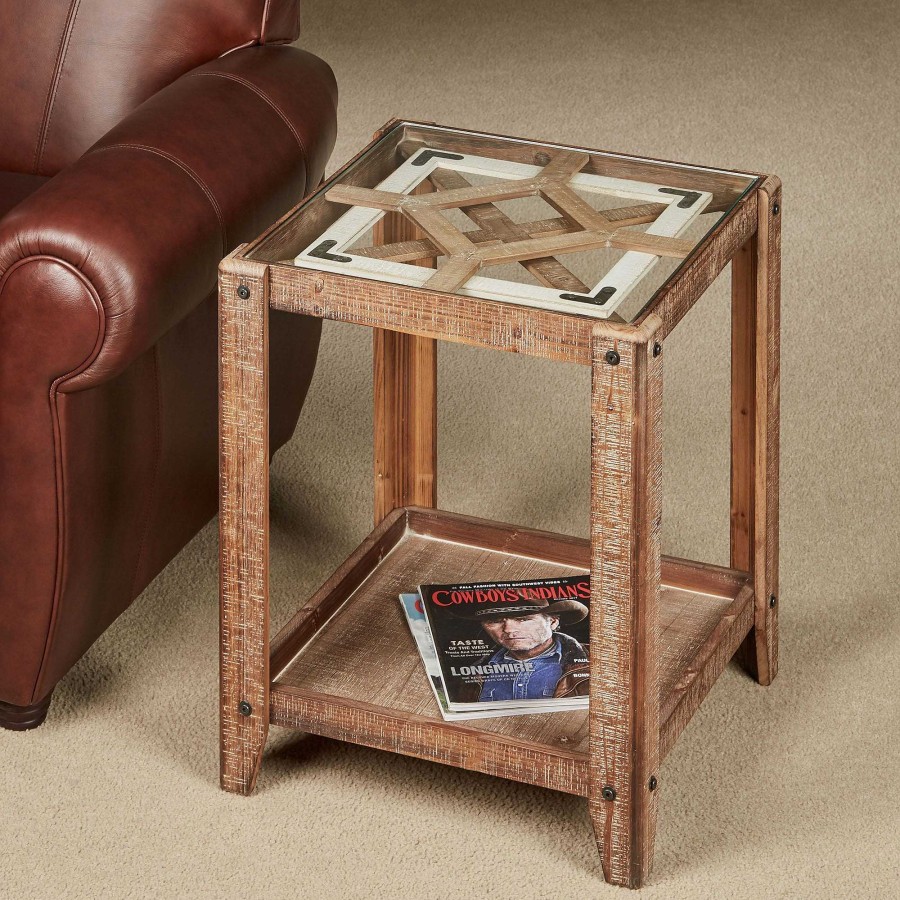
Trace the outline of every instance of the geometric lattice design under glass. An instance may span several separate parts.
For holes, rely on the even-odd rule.
[[[351,207],[294,259],[296,265],[459,294],[609,318],[661,257],[684,259],[696,242],[680,238],[713,198],[710,192],[580,172],[590,158],[586,153],[559,149],[542,165],[531,165],[479,154],[453,153],[418,145],[405,161],[372,189],[339,183],[326,192],[327,201]],[[355,246],[387,212],[401,213],[425,235],[419,240],[368,247]],[[594,284],[586,284],[565,265],[565,255],[601,249],[624,251]],[[498,204],[524,197],[540,197],[558,216],[516,223]],[[489,267],[518,262],[536,281],[535,285],[486,276]],[[458,209],[475,228],[461,228],[449,215]],[[412,261],[436,260],[437,268],[426,268]],[[470,177],[491,178],[489,183],[474,185]],[[598,202],[619,201],[609,208],[600,208]]]

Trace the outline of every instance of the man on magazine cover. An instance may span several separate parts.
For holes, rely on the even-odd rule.
[[[501,605],[455,610],[453,614],[460,618],[478,620],[486,633],[499,647],[495,652],[479,661],[478,665],[496,667],[501,674],[481,676],[476,683],[463,685],[459,698],[461,702],[515,700],[585,696],[589,694],[589,663],[587,650],[578,640],[558,630],[561,624],[572,624],[582,620],[588,615],[588,608],[580,602],[570,599],[549,603],[545,600],[529,598]]]

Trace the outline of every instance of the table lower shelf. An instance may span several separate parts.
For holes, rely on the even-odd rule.
[[[392,512],[282,630],[272,643],[270,717],[273,724],[493,774],[580,795],[588,794],[588,711],[510,717],[449,723],[442,720],[397,597],[402,592],[414,591],[419,584],[524,579],[581,573],[589,569],[589,543],[585,540],[516,527],[432,509],[410,508]],[[661,758],[665,756],[753,624],[753,593],[746,574],[719,567],[663,557],[659,634]]]

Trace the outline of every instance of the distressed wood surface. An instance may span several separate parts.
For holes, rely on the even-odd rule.
[[[429,289],[450,292],[459,291],[482,267],[516,261],[551,259],[555,254],[590,249],[611,248],[658,256],[685,257],[696,242],[677,239],[670,235],[655,233],[644,234],[627,229],[621,222],[613,222],[600,210],[596,210],[576,193],[569,181],[589,160],[589,153],[557,149],[534,177],[501,179],[486,185],[474,186],[457,174],[455,187],[444,177],[444,190],[418,195],[337,183],[326,192],[327,199],[334,203],[404,214],[413,221],[446,258],[426,285]],[[474,206],[487,211],[498,201],[539,195],[561,214],[564,220],[583,229],[559,235],[530,236],[526,233],[512,233],[507,220],[504,234],[494,232],[499,241],[474,243],[441,212],[453,208],[464,209]]]
[[[658,790],[651,789],[651,777],[658,780],[660,757],[659,618],[660,588],[662,355],[654,356],[652,344],[613,342],[599,333],[594,339],[591,398],[591,588],[590,812],[607,882],[637,888],[646,880],[652,861],[655,836]],[[610,352],[619,357],[610,363]]]
[[[663,555],[665,585],[722,597],[736,597],[748,581],[746,572],[705,562],[701,562]]]
[[[433,718],[422,719],[413,714],[396,712],[359,701],[353,701],[276,684],[272,689],[271,714],[273,723],[337,739],[446,764],[577,795],[585,794],[587,762],[567,752],[554,753],[550,748],[535,747],[514,738],[501,737],[456,723],[445,723]]]
[[[341,207],[326,201],[325,194],[338,183],[351,187],[367,187],[380,181],[395,168],[404,147],[418,150],[427,139],[433,147],[463,153],[490,153],[499,159],[534,165],[546,165],[558,151],[587,154],[588,160],[582,171],[587,174],[664,183],[679,188],[706,190],[714,195],[706,212],[723,212],[729,209],[746,189],[753,175],[684,165],[664,160],[655,160],[581,148],[569,148],[555,143],[505,139],[501,136],[482,135],[472,132],[432,128],[429,123],[394,121],[394,125],[359,153],[337,172],[304,204],[293,209],[249,245],[246,255],[252,258],[272,262],[292,259],[318,235],[327,229],[342,213]]]
[[[393,509],[410,505],[435,507],[437,499],[437,344],[434,339],[382,329],[373,329],[374,457],[374,518],[376,524]],[[374,245],[421,239],[422,233],[409,220],[395,213],[388,213],[375,226]],[[421,194],[431,189],[425,181],[415,190]],[[418,264],[430,267],[430,260],[422,260]]]
[[[699,650],[684,668],[680,682],[662,696],[660,716],[660,760],[665,758],[716,681],[752,627],[754,606],[752,584],[746,583],[739,593],[722,613]]]
[[[777,598],[780,221],[780,181],[747,175],[399,122],[333,178],[314,200],[223,263],[220,279],[220,357],[222,786],[231,791],[252,791],[270,718],[271,722],[586,796],[607,881],[636,888],[645,882],[652,863],[660,764],[733,654],[765,685],[777,672]],[[267,304],[275,308],[385,329],[376,339],[376,472],[386,476],[376,494],[377,528],[280,632],[268,653],[268,535]],[[591,421],[592,449],[590,542],[402,504],[434,502],[434,342],[437,338],[592,366]],[[441,719],[396,595],[423,582],[533,577],[588,570],[591,574],[591,710],[449,723]],[[732,568],[660,557],[662,356],[653,346],[670,333],[735,254],[733,285]],[[624,228],[656,219],[659,203],[588,212],[564,181],[574,171],[712,192],[710,211],[729,211],[660,290],[634,325],[441,292],[481,264],[517,260],[555,289],[570,275],[552,258],[554,250],[578,245],[580,227]],[[423,289],[247,259],[279,260],[293,257],[341,213],[324,195],[340,181],[346,196],[373,199],[370,188],[424,141],[431,147],[545,167],[538,188],[560,212],[560,217],[516,225],[489,203],[497,188],[446,180],[428,208],[410,196],[424,234],[390,219],[379,227],[372,259],[416,261],[457,254],[444,276]],[[684,241],[623,233],[655,254],[684,255]],[[452,235],[438,209],[459,205],[479,229]],[[394,210],[395,194],[373,198]],[[235,290],[243,283],[251,295],[239,301]],[[242,699],[253,707],[247,717],[237,711]]]
[[[757,235],[755,234],[738,250],[731,262],[732,316],[731,355],[731,465],[730,488],[730,564],[749,573],[752,569],[754,516],[755,456],[756,323]]]
[[[496,240],[499,234],[506,240],[506,233],[529,238],[570,233],[578,230],[582,227],[562,217],[519,223],[511,222],[509,231],[504,230],[506,223],[511,221],[495,206],[490,206],[491,213],[482,212],[482,207],[478,205],[461,210],[473,220],[491,221],[491,226],[465,233],[467,237],[474,244]],[[354,248],[353,252],[356,256],[405,262],[434,257],[442,254],[442,249],[426,237],[420,240],[366,248]],[[664,204],[638,204],[603,210],[604,217],[619,227],[653,223],[665,209]],[[430,177],[438,182],[445,176],[457,174],[449,171],[436,170]],[[525,267],[530,271],[527,264],[540,260],[525,260]],[[533,273],[540,280],[542,274]]]
[[[467,344],[586,365],[590,364],[590,336],[597,320],[584,316],[550,311],[470,297],[438,293],[426,289],[373,281],[362,282],[357,277],[273,264],[270,268],[270,295],[272,308]],[[601,324],[605,332],[613,336],[640,339],[641,330],[633,326],[606,321]]]
[[[523,240],[532,238],[531,232],[513,221],[494,204],[481,204],[463,208],[463,213],[480,227],[482,233],[489,235],[488,239],[499,239],[504,241]],[[522,261],[523,267],[543,285],[565,291],[588,292],[589,288],[560,262],[551,256]],[[451,170],[436,169],[429,178],[439,190],[461,189],[469,185],[468,181],[460,174]],[[466,234],[471,243],[481,243],[471,234]]]
[[[590,548],[586,540],[515,527],[436,510],[395,510],[391,512],[273,641],[272,655],[273,695],[271,699],[273,723],[551,787],[586,796],[588,792],[589,712],[581,711],[447,723],[440,716],[397,596],[423,582],[525,578],[584,572],[589,568]],[[659,620],[659,693],[655,706],[674,709],[682,703],[680,729],[696,707],[683,700],[695,678],[704,676],[704,660],[714,652],[720,625],[746,581],[732,572],[682,560],[662,560],[663,579],[670,569],[677,587],[662,587]]]
[[[219,504],[220,576],[220,778],[223,789],[244,794],[253,791],[268,730],[269,697],[268,534],[269,518],[268,305],[266,265],[231,256],[221,263],[219,281],[219,450],[220,496]],[[249,703],[252,711],[245,716],[240,710],[240,704]],[[241,287],[250,291],[246,300],[237,294]]]
[[[349,599],[364,580],[377,568],[393,546],[402,539],[407,527],[407,509],[399,508],[387,514],[368,536],[326,580],[309,600],[303,604],[272,640],[270,670],[276,680],[297,654],[328,621],[331,616]]]
[[[392,509],[408,505],[437,505],[437,430],[436,407],[437,375],[437,348],[434,339],[377,329],[374,334],[373,362],[375,403],[374,426],[374,466],[375,488],[374,515],[376,524]]]
[[[662,319],[663,324],[656,337],[660,342],[672,331],[705,292],[719,274],[757,229],[757,191],[749,194],[725,217],[716,225],[697,247],[685,264],[676,270],[656,293],[654,299],[635,321],[640,325],[652,315]]]
[[[681,188],[709,191],[714,195],[709,211],[726,211],[746,189],[749,181],[758,173],[740,173],[698,166],[693,167],[679,162],[639,157],[606,151],[571,147],[548,141],[532,141],[511,137],[473,132],[462,129],[446,130],[432,129],[422,123],[410,122],[395,132],[402,154],[404,142],[409,141],[414,145],[424,143],[429,146],[452,152],[477,154],[487,152],[499,159],[535,165],[544,165],[558,150],[572,150],[586,153],[589,159],[581,171],[589,174],[635,179],[666,184]]]
[[[542,186],[541,195],[545,201],[566,219],[588,231],[604,232],[609,229],[610,221],[601,211],[595,209],[566,184],[552,183]]]
[[[768,685],[775,677],[778,665],[778,584],[779,458],[781,219],[781,185],[777,178],[769,177],[758,192],[758,232],[737,252],[732,263],[732,415],[731,566],[752,573],[755,593],[754,628],[737,655],[740,662],[761,684]]]

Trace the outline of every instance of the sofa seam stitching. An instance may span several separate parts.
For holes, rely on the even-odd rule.
[[[209,71],[195,71],[184,77],[212,76],[224,78],[243,85],[262,99],[282,120],[293,136],[297,143],[303,156],[304,164],[308,166],[308,154],[302,138],[286,114],[275,102],[270,96],[249,80],[233,73]]]
[[[252,39],[244,43],[233,47],[232,47],[220,54],[217,58],[221,59],[231,54],[240,50],[258,46],[258,42],[256,39]]]
[[[156,399],[156,415],[154,432],[155,440],[155,446],[153,474],[153,480],[147,501],[147,505],[144,518],[140,543],[131,582],[129,602],[136,598],[135,589],[146,549],[147,540],[153,517],[153,507],[159,485],[159,475],[161,460],[161,427],[162,417],[158,341],[153,347],[154,384]]]
[[[80,8],[81,0],[71,0],[65,28],[58,47],[55,67],[48,94],[34,159],[34,174],[38,175],[45,147],[63,68]]]
[[[93,301],[98,315],[98,332],[94,347],[85,359],[76,367],[51,381],[49,392],[50,414],[53,437],[54,459],[55,496],[57,508],[56,523],[57,545],[52,603],[42,657],[31,693],[32,703],[44,676],[52,642],[56,632],[63,579],[65,570],[65,539],[66,533],[65,510],[65,473],[62,454],[62,432],[60,427],[57,397],[59,386],[85,370],[97,357],[104,342],[106,321],[105,312],[97,290],[87,276],[71,263],[51,255],[40,254],[27,257],[16,261],[0,277],[0,296],[11,274],[28,263],[43,261],[59,264],[74,275],[82,284]]]
[[[225,219],[220,206],[211,190],[192,168],[172,154],[143,144],[124,142],[120,142],[92,149],[85,156],[116,149],[133,149],[151,153],[167,160],[183,171],[193,180],[206,196],[215,213],[220,225],[222,240],[223,256],[227,254],[229,249]]]
[[[260,26],[260,32],[259,41],[260,45],[265,45],[265,35],[267,19],[269,11],[270,0],[265,0],[262,13],[262,20]]]

